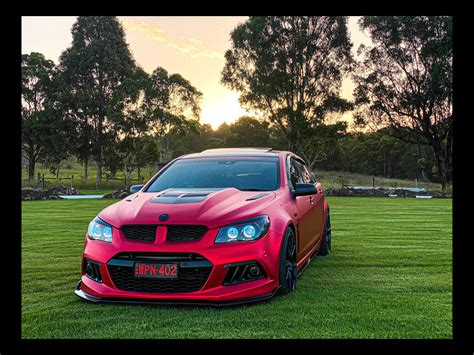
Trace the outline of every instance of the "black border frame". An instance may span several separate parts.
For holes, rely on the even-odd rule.
[[[9,46],[9,53],[16,51],[17,55],[6,55],[10,67],[7,71],[8,83],[7,97],[3,102],[15,104],[6,106],[13,111],[13,115],[5,115],[5,119],[9,119],[8,128],[12,133],[4,136],[5,152],[10,152],[12,144],[17,146],[13,153],[5,156],[18,175],[11,178],[7,193],[12,195],[3,199],[8,208],[5,220],[9,221],[2,241],[5,261],[11,265],[11,272],[2,275],[2,312],[3,328],[0,339],[0,354],[27,353],[104,353],[131,353],[148,351],[159,352],[193,351],[241,353],[247,351],[281,352],[285,351],[334,352],[343,351],[348,354],[365,354],[369,352],[388,354],[412,353],[423,354],[474,353],[474,344],[472,333],[472,267],[471,258],[473,243],[470,235],[472,214],[469,187],[472,183],[472,178],[468,171],[472,164],[470,158],[472,148],[469,144],[472,139],[472,121],[468,121],[472,108],[467,106],[468,97],[472,83],[467,81],[468,60],[472,67],[472,59],[467,52],[472,45],[465,35],[472,32],[472,19],[458,15],[454,16],[454,83],[455,101],[454,114],[460,118],[454,123],[455,138],[453,161],[454,168],[453,178],[453,218],[453,339],[401,339],[281,340],[141,340],[95,340],[47,339],[37,340],[21,338],[21,203],[19,195],[21,171],[17,166],[20,155],[21,130],[20,111],[20,88],[19,84],[21,53],[21,16],[7,16],[7,21],[15,30],[4,37]],[[351,15],[370,14],[375,11],[382,12],[379,5],[370,7],[365,4],[356,4],[357,11],[344,7],[344,12],[352,12]],[[304,10],[328,14],[322,3],[310,8],[302,4],[286,13]],[[408,7],[399,2],[391,15],[398,9],[416,11],[415,5],[411,2]],[[418,13],[432,12],[435,7],[433,2],[418,9]],[[454,12],[449,3],[446,7],[436,7],[437,11]],[[457,8],[458,12],[470,13],[467,6]],[[171,15],[168,11],[161,9],[162,15]],[[244,8],[240,3],[238,8],[242,13]],[[8,230],[11,225],[14,220],[14,229]],[[181,11],[187,10],[181,4]]]

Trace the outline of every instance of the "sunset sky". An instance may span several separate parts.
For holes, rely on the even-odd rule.
[[[201,118],[201,123],[210,123],[214,129],[225,121],[230,123],[242,115],[256,115],[242,109],[238,102],[238,93],[231,91],[220,84],[220,74],[224,64],[224,53],[230,46],[230,33],[235,26],[245,21],[248,17],[119,17],[126,31],[126,39],[137,63],[149,73],[159,66],[163,67],[170,73],[178,73],[190,81],[203,95]],[[77,17],[22,17],[22,53],[39,52],[56,63],[62,51],[71,45],[71,28]],[[367,34],[361,32],[357,24],[358,17],[350,17],[349,29],[355,55],[360,43],[369,44],[370,40]],[[352,81],[347,78],[343,83],[342,96],[351,100],[353,87]],[[346,113],[343,118],[347,120],[351,120],[351,113]]]

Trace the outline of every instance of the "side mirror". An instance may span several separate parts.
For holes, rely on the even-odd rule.
[[[318,193],[322,193],[322,187],[321,183],[318,182],[316,185],[316,190],[317,188]]]
[[[293,196],[297,197],[298,196],[303,196],[316,194],[318,192],[316,187],[314,184],[308,183],[296,183],[295,189],[293,192]]]
[[[133,193],[135,193],[139,191],[144,185],[132,185],[130,188],[130,192]]]

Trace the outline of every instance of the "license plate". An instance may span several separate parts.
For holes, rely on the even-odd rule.
[[[174,263],[161,264],[135,263],[135,277],[140,278],[157,278],[155,279],[164,278],[178,278],[178,264]]]

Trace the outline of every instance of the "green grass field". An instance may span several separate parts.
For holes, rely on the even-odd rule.
[[[327,257],[316,258],[299,279],[296,292],[284,297],[280,296],[268,302],[230,308],[90,304],[76,297],[72,291],[79,277],[84,234],[89,222],[101,209],[116,201],[112,200],[27,201],[22,203],[22,338],[452,338],[452,201],[440,199],[329,198],[333,233],[333,253]]]

